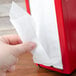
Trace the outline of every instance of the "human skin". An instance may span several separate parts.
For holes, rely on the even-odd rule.
[[[6,76],[6,72],[8,71],[12,71],[15,70],[15,65],[18,60],[18,56],[20,56],[22,54],[28,52],[26,51],[30,51],[33,50],[36,46],[36,44],[32,42],[30,42],[22,43],[22,42],[19,37],[18,35],[8,35],[4,36],[1,36],[0,39],[0,76]]]

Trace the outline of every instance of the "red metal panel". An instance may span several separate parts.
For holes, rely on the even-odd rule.
[[[66,40],[68,51],[69,58],[70,62],[69,65],[70,63],[70,69],[71,71],[76,69],[76,0],[62,0],[63,16],[64,24],[64,25],[65,32]]]
[[[25,0],[26,8],[27,12],[30,14],[31,14],[30,9],[29,0]]]

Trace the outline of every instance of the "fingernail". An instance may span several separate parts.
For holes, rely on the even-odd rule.
[[[33,42],[29,42],[30,46],[30,50],[31,50],[35,49],[36,45],[37,44]]]

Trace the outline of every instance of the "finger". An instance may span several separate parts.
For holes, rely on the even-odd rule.
[[[2,36],[1,35],[0,40],[8,44],[13,45],[19,44],[22,43],[22,42],[18,35],[14,34],[16,35],[10,35]]]
[[[32,42],[27,42],[29,43],[18,44],[20,45],[11,46],[12,48],[10,49],[13,49],[9,52],[13,52],[11,53],[16,56],[22,55],[20,54],[27,52],[25,51],[30,51],[34,49],[36,46],[36,44]]]
[[[11,66],[8,70],[8,72],[12,72],[15,71],[15,65]]]

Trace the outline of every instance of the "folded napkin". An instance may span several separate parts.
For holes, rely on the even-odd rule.
[[[30,8],[33,9],[34,9],[34,11],[32,10],[32,15],[30,15],[24,10],[20,7],[14,2],[12,2],[12,4],[9,15],[10,19],[11,22],[14,26],[22,41],[25,42],[31,41],[36,43],[37,44],[37,48],[36,49],[32,51],[34,63],[46,65],[44,66],[52,66],[56,68],[63,69],[62,61],[61,56],[60,47],[58,35],[56,20],[55,16],[53,16],[54,11],[50,16],[49,13],[50,13],[48,9],[46,7],[47,12],[43,11],[43,13],[40,9],[41,12],[35,10],[34,8]],[[31,5],[32,7],[36,7],[32,4]],[[53,17],[51,16],[55,17],[53,19],[49,17]],[[44,9],[43,7],[45,6],[42,7],[44,11]],[[37,1],[39,0],[35,0]],[[53,0],[49,0],[51,1]],[[47,14],[48,11],[48,15]],[[35,12],[36,11],[36,14]]]

